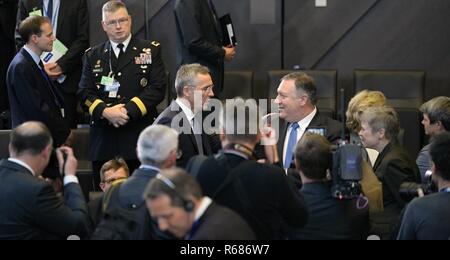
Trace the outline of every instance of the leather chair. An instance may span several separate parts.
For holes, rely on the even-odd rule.
[[[401,127],[405,130],[404,139],[407,142],[403,142],[404,146],[409,152],[413,158],[416,158],[418,152],[422,146],[423,129],[421,123],[422,116],[419,109],[424,99],[425,77],[425,72],[420,70],[354,70],[355,90],[358,92],[365,89],[370,90],[377,90],[383,92],[387,99],[387,103],[395,109],[399,113]]]
[[[225,99],[232,99],[236,97],[241,97],[244,99],[248,99],[253,98],[254,91],[253,90],[253,71],[246,71],[225,71],[224,76],[224,87],[220,97],[224,100]]]
[[[336,118],[337,102],[337,70],[306,70],[302,72],[304,72],[313,78],[315,82],[317,89],[317,94],[318,100],[317,107],[321,113],[332,118]],[[273,70],[268,72],[268,79],[269,85],[267,97],[270,99],[275,99],[277,95],[277,89],[280,83],[281,78],[286,75],[292,72],[297,72],[293,70]]]

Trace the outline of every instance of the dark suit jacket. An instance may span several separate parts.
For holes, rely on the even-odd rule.
[[[231,154],[224,154],[229,163],[227,167],[214,162],[215,158],[210,158],[206,161],[213,162],[203,164],[196,177],[200,184],[203,190],[207,191],[205,195],[210,196],[217,203],[233,210],[243,217],[252,228],[258,240],[259,239],[286,239],[286,225],[299,228],[306,224],[308,215],[302,197],[286,176],[284,172],[281,168],[274,166],[261,164],[254,161],[249,161],[241,157]],[[233,177],[229,185],[224,186],[217,190],[228,177],[231,172]]]
[[[176,0],[174,7],[177,31],[177,63],[179,67],[184,64],[199,63],[209,68],[215,85],[213,90],[217,96],[222,90],[223,80],[224,60],[225,52],[222,48],[222,33],[219,21],[214,17],[215,9],[209,7],[208,0]]]
[[[351,200],[339,200],[333,197],[331,193],[331,182],[318,182],[314,183],[304,184],[301,190],[309,214],[308,223],[302,228],[291,232],[291,239],[310,240],[366,240],[369,229],[369,218],[368,205],[359,205],[357,199]]]
[[[135,220],[138,222],[140,227],[146,227],[140,230],[137,230],[138,233],[134,234],[134,239],[145,240],[155,238],[169,238],[157,229],[157,224],[151,221],[151,219],[143,198],[143,194],[150,180],[158,174],[158,171],[150,169],[142,169],[140,168],[135,170],[131,177],[121,184],[119,188],[119,193],[118,197],[120,205],[123,208],[131,210],[135,216]]]
[[[157,114],[156,107],[164,98],[167,85],[167,78],[164,65],[162,60],[160,44],[156,42],[151,42],[132,37],[123,56],[118,61],[111,51],[110,41],[96,46],[85,54],[83,66],[83,72],[78,92],[83,108],[91,113],[91,124],[90,137],[89,158],[94,161],[109,160],[117,156],[121,156],[126,160],[137,159],[136,146],[139,135],[146,127],[152,124]],[[125,104],[130,120],[126,125],[116,128],[103,118],[102,114],[105,108],[117,104]],[[108,76],[110,69],[110,61],[116,80],[121,84],[116,98],[109,98],[109,92],[105,91],[105,86],[101,84],[102,76]],[[151,64],[138,64],[136,59],[147,52],[151,54]]]
[[[89,25],[87,5],[87,0],[60,0],[56,38],[59,40],[69,49],[67,53],[57,61],[63,72],[67,77],[60,88],[64,93],[75,94],[78,88],[78,84],[80,80],[81,74],[82,57],[85,51],[89,46]],[[19,9],[17,17],[16,42],[17,49],[19,49],[25,44],[18,33],[18,27],[21,21],[28,17],[30,12],[34,9],[43,11],[43,0],[19,0]]]
[[[198,228],[194,232],[190,240],[254,240],[255,236],[251,228],[240,216],[230,209],[220,206],[213,202],[207,209],[199,220]]]
[[[190,159],[194,156],[199,154],[199,150],[188,119],[178,104],[174,100],[170,106],[165,109],[157,118],[154,123],[155,124],[165,125],[172,128],[172,123],[176,124],[179,123],[179,130],[186,130],[179,134],[179,149],[181,153],[181,157],[178,158],[177,163],[178,167],[185,167]],[[203,148],[205,155],[211,155],[219,151],[221,147],[220,141],[217,135],[208,135],[203,132],[202,137]]]
[[[79,185],[74,183],[69,184],[64,187],[65,195],[65,204],[56,194],[53,188],[46,182],[33,176],[31,172],[22,166],[7,160],[0,161],[0,240],[7,239],[65,239],[69,236],[74,234],[84,238],[87,234],[89,229],[89,217],[86,204],[81,189]]]
[[[7,69],[10,63],[13,58],[15,53],[14,34],[15,23],[17,11],[17,0],[2,0],[0,3],[0,40],[1,44],[0,53],[0,113],[5,110],[9,109],[9,104],[7,92],[6,81],[6,75]]]
[[[377,232],[382,235],[382,238],[389,238],[394,227],[397,224],[400,213],[406,202],[400,197],[399,189],[401,184],[404,182],[421,182],[420,174],[417,166],[404,148],[390,142],[378,156],[373,168],[376,175],[383,185],[383,196],[384,212],[371,215],[373,221],[373,225],[374,232]]]
[[[10,64],[7,75],[7,82],[9,95],[9,99],[11,107],[12,125],[15,127],[27,121],[38,121],[44,123],[49,129],[52,135],[55,147],[59,146],[65,142],[70,132],[66,119],[62,117],[61,108],[62,110],[64,102],[58,90],[54,85],[47,81],[37,65],[33,60],[31,56],[25,49],[21,49]]]

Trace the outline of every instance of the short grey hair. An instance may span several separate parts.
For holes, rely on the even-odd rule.
[[[363,113],[361,117],[361,122],[367,122],[373,133],[377,132],[382,129],[386,130],[385,131],[385,137],[390,141],[397,142],[397,139],[400,127],[399,118],[397,112],[392,107],[388,106],[380,106],[376,107],[370,107],[366,109]]]
[[[183,97],[183,90],[185,86],[195,86],[198,84],[197,79],[197,75],[200,74],[204,75],[208,74],[209,75],[210,74],[210,70],[208,68],[197,63],[192,64],[182,65],[177,72],[175,82],[175,87],[176,93],[178,97]]]
[[[307,94],[308,97],[312,105],[316,105],[317,103],[317,89],[313,78],[305,73],[303,72],[295,72],[285,75],[281,80],[281,81],[286,80],[293,80],[297,91],[297,95],[299,96],[302,94]]]
[[[177,152],[178,146],[178,135],[176,131],[166,126],[162,125],[152,125],[143,130],[140,135],[138,139],[137,148],[138,152],[138,156],[141,163],[147,165],[152,165],[158,167],[162,166],[168,158],[169,154],[173,151]]]
[[[128,11],[126,5],[122,1],[112,0],[105,3],[102,8],[102,20],[105,21],[105,13],[113,13],[122,8]]]
[[[441,122],[444,127],[446,131],[450,131],[450,98],[446,96],[440,96],[432,99],[425,103],[420,107],[420,111],[428,116],[430,120],[430,123],[435,123],[439,121]]]

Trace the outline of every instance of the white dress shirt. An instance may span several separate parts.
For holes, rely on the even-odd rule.
[[[117,42],[110,41],[112,48],[113,51],[117,59],[118,57],[121,49],[116,46],[121,43],[116,43]],[[130,33],[130,36],[123,42],[122,43],[124,45],[123,49],[124,54],[125,53],[128,46],[130,42],[132,36]]]
[[[299,127],[297,130],[297,142],[301,139],[305,132],[307,128],[316,114],[317,112],[317,108],[315,108],[310,114],[298,122]],[[288,144],[290,134],[292,130],[291,125],[290,123],[288,126],[284,143],[283,152],[283,163],[285,160],[286,152]]]

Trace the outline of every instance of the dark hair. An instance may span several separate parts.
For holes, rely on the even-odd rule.
[[[329,141],[324,137],[320,135],[310,133],[306,133],[302,138],[297,145],[295,155],[298,167],[299,170],[307,177],[314,180],[322,180],[326,177],[328,169],[331,169],[332,165],[332,160],[331,145]]]
[[[305,73],[303,72],[294,72],[284,76],[281,80],[281,81],[286,80],[292,80],[295,82],[295,86],[297,91],[297,95],[303,94],[302,93],[302,92],[306,93],[312,105],[316,105],[317,101],[317,89],[313,78]]]
[[[52,138],[50,132],[47,127],[43,124],[39,122],[26,122],[13,129],[10,135],[10,143],[14,152],[18,155],[22,154],[27,153],[34,156],[39,154],[50,144],[52,144]]]
[[[431,124],[435,123],[439,121],[441,122],[446,131],[450,131],[450,98],[445,96],[440,96],[432,99],[425,103],[420,107],[420,111],[424,114],[428,115]]]
[[[29,16],[24,20],[20,23],[18,32],[23,41],[27,42],[28,43],[32,35],[36,35],[40,37],[42,33],[41,26],[46,23],[47,23],[51,24],[50,20],[46,17],[38,16]]]
[[[436,171],[437,174],[447,181],[450,181],[450,132],[443,132],[435,137],[432,142],[430,150],[430,154],[431,158],[435,165]]]
[[[203,195],[201,188],[197,181],[183,169],[179,168],[163,169],[159,174],[163,176],[160,178],[153,178],[148,185],[144,193],[144,199],[154,199],[163,195],[167,195],[171,200],[172,206],[185,207],[186,203],[190,201],[189,197],[192,196],[198,199],[200,199]]]
[[[103,183],[105,179],[105,172],[112,170],[116,171],[120,169],[121,168],[123,168],[127,175],[128,177],[129,175],[129,169],[127,164],[123,158],[118,158],[110,160],[104,164],[103,165],[101,168],[100,173],[100,178]]]

